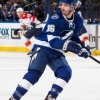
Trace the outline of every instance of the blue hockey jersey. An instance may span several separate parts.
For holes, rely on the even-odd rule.
[[[61,12],[61,11],[54,14],[49,18],[45,27],[43,31],[37,36],[35,41],[34,48],[37,47],[45,48],[46,49],[50,52],[54,54],[60,55],[64,55],[64,51],[62,49],[64,42],[67,40],[73,39],[73,37],[78,37],[75,39],[79,39],[79,35],[82,27],[83,25],[83,20],[81,16],[80,18],[80,15],[74,12],[72,20],[68,20],[64,15],[63,16]]]

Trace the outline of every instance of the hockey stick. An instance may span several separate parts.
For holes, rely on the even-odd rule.
[[[100,64],[100,61],[93,57],[94,56],[89,55],[89,59],[90,58]]]

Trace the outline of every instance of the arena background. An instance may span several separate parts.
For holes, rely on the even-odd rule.
[[[84,23],[87,29],[89,35],[90,47],[93,55],[100,55],[100,0],[81,0],[81,6],[78,8],[81,10],[83,18],[84,18]],[[17,22],[6,22],[0,21],[0,51],[13,52],[27,52],[29,51],[24,45],[20,39],[21,37],[25,32],[23,31],[20,32],[19,35],[15,36],[14,33],[14,29],[18,28],[19,27],[19,23]],[[43,5],[44,9],[43,10],[44,16],[44,20],[40,21],[43,23],[40,25],[44,27],[47,20],[49,16],[53,14],[56,10],[57,11],[59,3],[59,0],[26,0],[27,3],[23,6],[23,8],[27,13],[31,13],[34,6]],[[3,2],[2,7],[7,1],[3,0]],[[34,38],[31,39],[34,44]],[[18,3],[18,0],[17,1]]]

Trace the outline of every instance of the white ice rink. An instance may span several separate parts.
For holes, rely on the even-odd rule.
[[[66,83],[66,86],[64,90],[59,96],[57,99],[58,100],[100,100],[100,65],[89,58],[87,59],[81,58],[77,56],[75,56],[69,55],[65,57],[69,60],[68,61],[70,66],[71,66],[73,74],[71,79],[67,85]],[[6,53],[0,52],[0,100],[8,100],[10,96],[11,96],[20,80],[21,80],[23,76],[27,71],[27,69],[29,61],[29,57],[27,57],[26,53]],[[29,91],[21,100],[44,100],[45,97],[50,89],[53,82],[54,82],[55,78],[53,72],[49,68],[48,65],[44,73],[40,79],[38,83],[31,87]],[[99,57],[95,57],[99,60],[100,60],[100,55]]]

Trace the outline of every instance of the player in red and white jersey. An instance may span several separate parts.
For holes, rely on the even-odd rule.
[[[25,13],[23,9],[22,8],[18,8],[17,10],[17,14],[20,19],[19,18],[20,25],[22,29],[25,29],[33,27],[31,24],[32,22],[36,24],[40,24],[41,22],[37,20],[38,19],[34,16],[33,16],[30,14]]]
[[[30,14],[25,13],[23,9],[22,8],[18,8],[16,11],[19,18],[20,26],[19,28],[14,31],[14,34],[17,35],[18,33],[18,31],[23,30],[27,30],[27,31],[21,38],[25,45],[26,46],[27,46],[29,50],[31,50],[33,45],[32,44],[30,40],[30,37],[31,39],[34,35],[34,37],[39,33],[42,31],[42,27],[38,27],[39,24],[41,24],[41,22],[37,20],[38,19],[34,16],[33,16]]]

